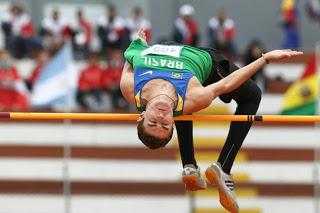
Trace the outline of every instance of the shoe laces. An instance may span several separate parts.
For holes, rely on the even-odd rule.
[[[197,174],[198,174],[198,169],[194,167],[196,166],[192,165],[186,165],[184,168],[184,172],[186,175]]]

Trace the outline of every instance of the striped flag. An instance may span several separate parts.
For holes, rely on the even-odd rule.
[[[314,54],[306,65],[306,69],[301,78],[291,86],[290,86],[285,95],[284,103],[283,104],[281,114],[288,115],[315,115],[317,110],[317,104],[319,96],[319,85],[317,73],[316,58],[316,54]]]
[[[64,46],[52,59],[43,69],[39,77],[35,83],[33,91],[31,98],[31,103],[33,107],[38,108],[45,108],[52,107],[56,109],[63,110],[71,110],[75,105],[75,97],[77,86],[78,79],[78,75],[74,67],[73,61],[73,57],[72,52],[71,45],[68,41]]]

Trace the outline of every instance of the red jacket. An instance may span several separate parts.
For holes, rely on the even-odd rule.
[[[87,90],[101,88],[101,80],[103,72],[103,70],[100,66],[100,65],[90,65],[83,70],[82,71],[79,80],[79,90]]]
[[[24,110],[28,108],[28,100],[25,94],[18,90],[17,85],[18,81],[22,81],[15,67],[11,66],[7,69],[0,68],[0,109],[5,110]]]
[[[107,68],[104,70],[102,78],[102,83],[103,87],[107,87],[111,85],[120,85],[121,76],[122,74],[123,64],[115,65],[109,64]]]
[[[14,66],[10,66],[6,69],[5,69],[1,67],[0,68],[0,85],[2,85],[2,83],[7,83],[12,81],[13,82],[20,79],[20,77],[15,67]]]

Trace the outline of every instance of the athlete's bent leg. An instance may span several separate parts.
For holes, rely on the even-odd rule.
[[[229,132],[225,143],[220,154],[218,161],[221,165],[224,172],[229,174],[237,154],[241,147],[244,140],[252,125],[252,122],[231,122]],[[227,96],[231,96],[232,99],[236,101],[237,105],[237,109],[236,110],[235,115],[254,115],[257,111],[260,103],[261,97],[261,91],[259,87],[252,80],[248,80],[241,86],[236,90],[224,96],[220,96],[223,101]]]
[[[229,133],[221,152],[217,163],[212,164],[206,171],[206,176],[210,183],[216,187],[219,192],[220,202],[224,208],[233,213],[239,212],[239,208],[234,191],[233,180],[231,175],[229,174],[234,161],[237,154],[252,124],[247,122],[231,122]],[[226,103],[230,103],[232,99],[236,101],[238,105],[235,114],[256,114],[261,98],[261,91],[252,80],[248,80],[236,90],[228,94],[220,96],[221,100]],[[239,69],[235,64],[228,60],[219,52],[213,49],[203,48],[205,50],[212,56],[213,68],[210,75],[203,84],[205,86],[215,83],[236,70]]]

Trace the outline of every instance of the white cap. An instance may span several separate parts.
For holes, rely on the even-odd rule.
[[[194,13],[194,7],[188,4],[184,4],[186,5],[181,6],[179,10],[180,15],[184,16],[193,15]]]

